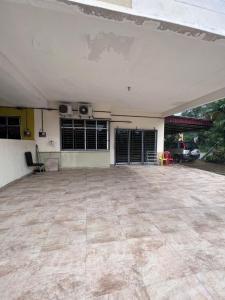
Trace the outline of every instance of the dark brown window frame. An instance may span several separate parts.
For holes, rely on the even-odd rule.
[[[4,118],[6,121],[5,125],[0,123],[0,128],[5,128],[6,130],[6,136],[4,137],[0,136],[0,139],[8,139],[21,140],[21,120],[20,116],[4,116],[0,115],[0,118]],[[17,128],[17,129],[19,133],[19,134],[16,138],[14,137],[10,137],[10,135],[9,130],[13,128]],[[18,119],[18,124],[15,125],[9,124],[9,120],[14,118]]]
[[[61,151],[109,151],[109,133],[110,131],[109,120],[103,119],[80,119],[60,118],[60,133],[61,147]],[[75,146],[76,141],[75,140],[75,136],[76,132],[82,136],[82,130],[84,135],[83,140],[83,144],[81,140],[76,143],[78,144],[82,144],[85,146],[80,148]],[[69,144],[70,142],[70,147],[65,147],[64,139],[67,138]],[[87,135],[93,133],[94,133],[94,141],[95,142],[91,141],[91,136],[89,136],[89,141]],[[91,147],[91,146],[88,147],[88,141],[90,145],[92,143],[95,143],[95,145]],[[101,128],[101,123],[103,122],[107,125]],[[105,132],[105,136],[100,136],[103,131]],[[64,125],[63,122],[68,123],[68,125]],[[64,134],[67,130],[67,136]],[[83,126],[78,124],[82,124],[83,122]],[[103,141],[100,143],[100,139]],[[92,122],[92,127],[91,125]],[[102,142],[102,147],[101,145]]]

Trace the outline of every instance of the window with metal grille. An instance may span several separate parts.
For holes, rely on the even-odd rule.
[[[105,120],[93,120],[61,119],[61,149],[64,150],[109,150],[109,122]]]
[[[15,116],[10,117],[4,116],[0,116],[0,139],[21,139],[20,128],[20,117],[13,117]]]

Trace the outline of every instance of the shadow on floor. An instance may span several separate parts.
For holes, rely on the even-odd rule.
[[[204,161],[200,160],[198,160],[196,161],[187,163],[183,163],[183,165],[189,167],[194,168],[211,172],[221,175],[224,175],[225,177],[225,164],[218,164]]]

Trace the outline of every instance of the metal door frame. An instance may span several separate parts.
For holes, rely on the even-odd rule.
[[[143,130],[141,129],[129,129],[130,135],[131,137],[131,131],[141,131],[141,161],[139,162],[131,162],[130,160],[130,156],[129,159],[129,165],[142,165],[143,163]],[[131,140],[129,138],[129,145],[128,143],[129,150],[130,152],[130,144]]]
[[[130,135],[130,129],[124,128],[115,128],[114,131],[114,165],[129,165],[130,163],[129,164],[130,160],[130,151],[129,147]],[[116,158],[116,138],[117,130],[124,130],[128,131],[128,148],[127,152],[128,150],[127,155],[128,161],[126,162],[121,162],[117,163]]]
[[[141,165],[150,164],[144,161],[144,132],[147,131],[154,131],[155,133],[155,152],[157,152],[157,146],[158,134],[158,130],[154,129],[144,129],[126,128],[115,128],[114,131],[114,165]],[[115,162],[117,161],[116,156],[116,141],[117,143],[116,136],[117,130],[127,130],[128,132],[128,162],[119,163]],[[142,145],[141,158],[141,162],[133,162],[135,163],[130,162],[130,138],[132,129],[133,131],[137,130],[142,132]]]
[[[155,137],[154,150],[157,155],[157,148],[158,144],[157,146],[158,136],[158,130],[154,129],[145,129],[144,128],[143,133],[146,131],[154,131],[155,133]],[[147,162],[144,161],[144,146],[143,148],[143,164],[146,165],[151,165],[151,163]],[[144,142],[144,139],[143,140]]]

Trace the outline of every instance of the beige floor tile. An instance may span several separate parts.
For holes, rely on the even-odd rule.
[[[0,300],[44,300],[97,299],[101,300],[140,299],[177,299],[181,300],[224,299],[225,241],[225,177],[194,169],[177,166],[167,167],[123,167],[104,169],[80,169],[29,176],[0,190]]]
[[[211,300],[213,299],[206,289],[204,287],[194,275],[186,277],[161,282],[155,285],[150,285],[147,287],[147,291],[150,297],[150,299],[159,300]]]
[[[221,300],[225,298],[225,269],[223,270],[215,270],[207,272],[197,274],[197,276],[200,282],[202,283],[212,296],[215,299]]]

